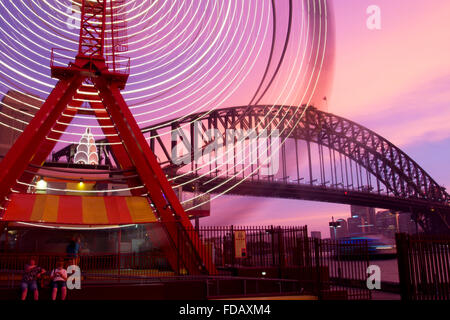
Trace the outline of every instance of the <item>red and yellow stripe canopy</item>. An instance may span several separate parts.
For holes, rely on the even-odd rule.
[[[142,197],[124,196],[110,196],[106,197],[90,196],[57,195],[37,194],[16,194],[11,194],[11,201],[6,210],[1,220],[6,221],[46,223],[65,224],[94,225],[109,225],[132,224],[156,222],[157,219],[146,198]]]

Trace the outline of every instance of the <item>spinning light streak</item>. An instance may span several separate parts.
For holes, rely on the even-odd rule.
[[[125,35],[118,36],[120,41],[128,40],[128,50],[120,54],[131,58],[131,74],[123,94],[138,123],[143,127],[179,118],[200,111],[209,112],[225,106],[250,104],[257,102],[273,105],[293,105],[314,104],[320,108],[327,91],[332,47],[331,9],[327,0],[233,0],[227,1],[213,0],[167,1],[130,0],[113,2],[113,6],[120,6],[125,14],[121,15],[117,23],[124,27]],[[77,13],[76,1],[60,0],[10,0],[0,2],[0,94],[5,97],[9,90],[19,91],[39,103],[43,102],[56,81],[50,77],[49,62],[52,48],[60,48],[68,51],[56,54],[55,62],[65,66],[76,54],[78,41],[80,17]],[[79,113],[90,108],[87,103],[91,99],[83,101],[69,127],[58,141],[58,147],[78,143],[87,126],[92,128],[92,134],[97,140],[105,137],[95,117]],[[0,110],[0,128],[8,130],[19,131],[34,115],[4,102]],[[159,138],[170,139],[171,132],[165,132]],[[110,32],[106,40],[106,49],[111,44]],[[216,159],[212,158],[203,165],[204,169]],[[80,93],[93,96],[92,101],[96,100],[96,95],[89,92]],[[12,112],[12,116],[5,114],[6,109]],[[33,109],[38,109],[33,105],[28,106]],[[124,58],[117,57],[120,63]],[[98,146],[111,144],[106,142]]]

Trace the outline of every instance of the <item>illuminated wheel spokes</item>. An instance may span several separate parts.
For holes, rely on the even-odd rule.
[[[281,104],[302,105],[313,101],[314,94],[321,85],[322,70],[326,65],[329,37],[326,16],[330,14],[329,6],[326,0],[297,0],[287,1],[283,4],[269,0],[245,0],[147,1],[141,0],[123,1],[114,1],[115,8],[122,13],[117,20],[118,32],[115,39],[126,49],[123,55],[132,57],[131,76],[123,93],[136,119],[142,127],[200,111],[211,112],[223,106],[249,103],[252,99],[275,105]],[[80,16],[75,2],[59,0],[22,0],[9,3],[1,2],[0,19],[2,26],[0,33],[0,52],[5,58],[0,65],[0,94],[7,95],[9,89],[21,92],[31,101],[26,109],[18,108],[19,97],[11,95],[0,111],[0,126],[10,131],[21,132],[56,82],[48,76],[48,59],[52,46],[69,50],[61,58],[70,59],[77,50]],[[95,117],[87,114],[91,107],[85,102],[74,108],[79,111],[60,120],[60,126],[70,124],[64,134],[57,139],[59,145],[78,143],[89,126],[95,139],[107,138],[104,133],[105,125],[98,124]],[[106,32],[105,53],[108,60],[112,59],[110,52],[113,34]],[[110,147],[121,142],[111,143],[106,141],[98,147]],[[160,138],[168,139],[170,132],[164,132]],[[126,62],[122,57],[116,57],[119,63]],[[99,99],[94,92],[92,100]],[[321,12],[315,15],[307,12]]]

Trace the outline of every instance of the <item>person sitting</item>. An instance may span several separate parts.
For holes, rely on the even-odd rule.
[[[64,270],[64,266],[63,262],[58,262],[55,269],[52,270],[50,277],[51,281],[52,293],[52,300],[56,300],[57,292],[59,288],[61,292],[61,300],[65,300],[66,299],[67,291],[66,283],[67,279],[67,272],[65,268]]]
[[[24,300],[27,298],[28,289],[29,290],[34,292],[34,300],[39,300],[39,294],[38,290],[37,281],[40,276],[46,272],[44,269],[37,266],[35,259],[31,258],[28,265],[25,266],[23,277],[21,284],[21,288],[22,292],[21,299]]]

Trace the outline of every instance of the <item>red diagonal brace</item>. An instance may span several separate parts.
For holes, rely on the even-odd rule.
[[[191,274],[202,273],[201,264],[203,264],[203,269],[211,274],[215,274],[216,270],[212,262],[211,256],[206,251],[198,237],[197,233],[188,231],[193,229],[192,225],[189,220],[165,175],[158,163],[156,157],[151,150],[140,130],[140,129],[122,96],[117,84],[113,83],[109,83],[102,77],[93,79],[106,108],[121,135],[122,140],[128,154],[132,155],[132,160],[145,186],[161,220],[166,228],[167,233],[172,240],[174,247],[183,253],[188,252],[194,256],[192,258],[182,254],[183,263]]]
[[[91,103],[91,106],[94,110],[98,122],[102,128],[102,130],[111,146],[112,151],[116,158],[119,163],[117,164],[122,170],[126,170],[134,168],[132,163],[118,135],[118,133],[114,127],[113,123],[109,117],[109,115],[106,110],[102,104],[95,103]],[[132,179],[128,181],[128,186],[132,188],[141,185],[140,179]],[[132,194],[137,196],[145,193],[143,189],[134,189],[130,191]],[[131,172],[123,175],[128,176],[134,174]]]
[[[78,103],[70,103],[73,105],[69,108],[66,108],[58,121],[53,128],[53,131],[50,132],[48,136],[42,143],[32,160],[31,163],[33,166],[28,167],[28,172],[24,172],[19,181],[27,184],[31,183],[38,170],[37,166],[42,166],[45,161],[54,148],[56,144],[58,139],[62,136],[62,132],[63,132],[67,129],[68,125],[76,114],[77,112],[76,108],[82,105],[81,101]],[[19,192],[26,192],[28,187],[23,184],[17,184],[13,189]],[[30,173],[33,172],[34,174]]]
[[[41,143],[46,137],[72,98],[77,89],[81,84],[83,77],[78,74],[69,79],[65,80],[60,80],[50,94],[46,101],[41,107],[34,117],[0,164],[0,198],[0,203],[2,203],[27,167],[37,152]]]

